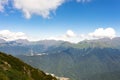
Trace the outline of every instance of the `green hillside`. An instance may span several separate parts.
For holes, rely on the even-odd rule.
[[[46,75],[44,72],[37,69],[33,68],[20,60],[10,55],[5,54],[1,52],[0,53],[0,80],[58,80],[56,78],[51,76],[52,75]]]
[[[59,52],[58,52],[54,50],[53,53],[51,51],[50,55],[36,56],[37,55],[31,56],[27,56],[23,55],[19,56],[18,57],[29,64],[37,68],[39,68],[47,72],[56,74],[56,75],[60,76],[64,76],[70,78],[72,80],[119,80],[120,78],[120,50],[116,49],[108,48],[102,48],[104,49],[98,48],[86,48],[82,49],[70,48],[65,49],[65,47],[63,51],[63,49]],[[56,52],[58,53],[55,53]]]

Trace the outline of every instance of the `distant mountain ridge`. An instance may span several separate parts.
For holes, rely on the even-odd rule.
[[[27,54],[31,53],[31,48],[34,54],[46,53],[48,53],[52,50],[68,48],[72,47],[71,48],[83,49],[81,48],[93,48],[97,47],[102,48],[111,48],[120,49],[120,37],[117,37],[112,39],[106,38],[99,39],[93,40],[85,40],[78,43],[77,44],[64,41],[47,40],[46,40],[31,42],[27,40],[23,40],[19,39],[21,40],[10,41],[8,42],[4,41],[0,43],[0,51],[1,51],[15,55]]]

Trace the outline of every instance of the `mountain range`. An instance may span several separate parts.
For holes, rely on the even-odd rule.
[[[25,40],[20,40],[10,41],[8,42],[4,41],[0,43],[0,51],[7,52],[5,53],[11,54],[19,58],[20,59],[36,68],[38,68],[43,70],[46,72],[52,73],[58,76],[61,76],[70,78],[70,80],[119,80],[120,78],[120,37],[117,37],[112,39],[106,38],[91,40],[85,40],[78,43],[71,43],[64,41],[46,40],[32,42]]]
[[[13,41],[6,41],[2,39],[0,39],[0,51],[1,51],[14,55],[29,54],[31,53],[31,49],[32,50],[34,54],[46,53],[48,52],[49,54],[51,50],[59,49],[64,48],[74,48],[78,49],[87,48],[93,48],[97,47],[102,48],[109,48],[120,49],[120,37],[117,37],[112,39],[106,38],[99,39],[93,40],[85,40],[80,42],[76,44],[77,43],[72,43],[64,41],[47,40],[37,41],[32,42],[27,40],[23,40],[21,39]]]

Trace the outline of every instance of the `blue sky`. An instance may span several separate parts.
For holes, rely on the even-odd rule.
[[[103,28],[103,31],[108,28],[112,28],[115,32],[115,35],[118,36],[120,35],[120,0],[47,0],[35,0],[39,2],[32,2],[32,0],[28,1],[30,0],[22,0],[19,2],[20,0],[0,0],[0,5],[2,6],[2,10],[0,7],[0,31],[7,30],[8,30],[11,32],[17,33],[18,32],[22,32],[28,35],[37,39],[42,39],[50,37],[62,36],[67,35],[67,31],[70,32],[72,33],[70,34],[80,35],[82,34],[87,35],[90,33],[94,33],[96,29]],[[41,6],[33,7],[36,5],[40,5]],[[73,39],[75,38],[70,37]],[[50,1],[52,2],[47,2]],[[102,35],[104,34],[103,32]],[[24,5],[25,3],[25,7]]]

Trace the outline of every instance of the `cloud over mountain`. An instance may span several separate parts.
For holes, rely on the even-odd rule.
[[[6,41],[10,41],[20,39],[28,39],[27,35],[25,33],[21,32],[12,32],[8,30],[1,30],[0,33],[0,38],[6,40]]]
[[[69,37],[75,37],[76,35],[72,30],[68,30],[64,36]]]
[[[116,33],[114,29],[112,28],[105,28],[107,29],[101,28],[99,28],[94,31],[95,32],[89,33],[89,36],[96,38],[104,38],[105,37],[112,38],[116,37]]]
[[[83,40],[89,40],[94,39],[107,38],[112,38],[116,37],[116,31],[112,28],[104,28],[106,29],[102,28],[99,28],[94,31],[87,34],[75,34],[74,31],[70,30],[69,30],[63,35],[58,36],[54,37],[50,37],[49,39],[60,40],[67,41],[75,43],[79,42]]]
[[[94,31],[87,34],[77,34],[73,31],[71,30],[67,30],[65,34],[60,35],[56,36],[50,36],[49,34],[49,37],[42,39],[40,37],[39,40],[49,39],[47,40],[53,40],[51,39],[56,40],[60,40],[67,41],[75,43],[79,42],[83,40],[99,39],[102,38],[112,38],[116,37],[116,31],[112,28],[104,28],[106,29],[102,28],[99,28]],[[28,37],[25,33],[21,32],[12,32],[8,30],[1,30],[0,33],[0,38],[6,40],[6,41],[10,41],[20,39],[26,39],[30,41],[35,41],[37,40],[33,37],[35,36],[30,36]]]

